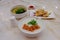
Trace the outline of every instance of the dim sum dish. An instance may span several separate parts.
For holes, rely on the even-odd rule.
[[[44,18],[49,19],[53,18],[54,20],[55,16],[54,12],[43,9],[37,9],[33,11],[32,12],[33,12],[33,16],[37,18]],[[32,15],[31,13],[29,14]]]
[[[30,37],[34,37],[39,35],[40,32],[44,29],[45,25],[46,24],[42,21],[44,20],[39,20],[33,17],[29,17],[21,19],[18,23],[18,27],[23,35]]]

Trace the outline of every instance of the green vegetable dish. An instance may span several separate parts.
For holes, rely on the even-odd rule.
[[[25,12],[26,12],[26,8],[17,6],[18,7],[13,8],[11,11],[15,14],[21,14]]]
[[[36,25],[37,24],[36,20],[32,19],[34,20],[29,21],[28,24],[31,25]]]

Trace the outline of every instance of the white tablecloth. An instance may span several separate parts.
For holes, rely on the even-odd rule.
[[[0,40],[60,40],[60,6],[59,3],[60,5],[60,0],[1,0],[0,3]],[[46,26],[44,30],[44,31],[41,32],[39,37],[35,38],[28,38],[22,35],[21,34],[19,29],[17,28],[19,27],[11,27],[11,23],[10,23],[9,19],[11,16],[10,11],[13,6],[18,5],[23,5],[28,6],[29,5],[32,4],[36,6],[36,8],[43,8],[47,10],[55,12],[55,16],[56,16],[55,20],[45,20],[46,24]]]

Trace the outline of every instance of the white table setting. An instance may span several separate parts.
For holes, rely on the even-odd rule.
[[[60,6],[59,3],[60,5],[60,0],[0,0],[0,40],[60,40]],[[55,19],[50,20],[46,20],[37,18],[37,19],[42,20],[43,20],[45,24],[44,28],[45,27],[43,31],[42,30],[38,37],[27,37],[22,34],[21,33],[21,32],[17,24],[17,22],[21,22],[19,21],[25,18],[25,17],[29,17],[29,14],[26,16],[25,16],[19,20],[17,20],[14,18],[16,17],[11,14],[11,9],[15,6],[17,5],[23,5],[27,7],[30,5],[34,5],[36,9],[43,8],[46,10],[51,11],[49,12],[53,12],[54,16],[53,18]],[[26,12],[28,13],[30,12]],[[52,14],[51,16],[53,16]],[[33,16],[32,15],[32,17],[33,17]]]

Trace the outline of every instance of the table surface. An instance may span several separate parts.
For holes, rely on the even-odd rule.
[[[60,0],[0,0],[0,40],[60,40],[60,6],[59,3],[60,5]],[[43,8],[50,11],[53,11],[56,17],[55,20],[44,20],[46,24],[46,26],[44,30],[44,31],[41,32],[39,37],[33,38],[29,38],[22,35],[21,35],[20,31],[16,25],[16,27],[12,27],[11,24],[11,23],[9,19],[11,16],[10,11],[13,6],[18,5],[23,5],[27,6],[32,4],[35,5],[36,8]]]

